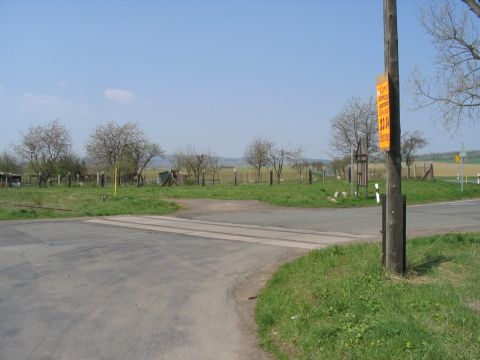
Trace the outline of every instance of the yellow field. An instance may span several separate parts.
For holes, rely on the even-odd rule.
[[[435,177],[456,177],[460,172],[460,164],[455,163],[433,162],[434,171]],[[464,175],[470,177],[477,177],[478,173],[480,173],[480,164],[464,164]],[[416,176],[419,177],[423,176],[424,172],[424,169],[428,170],[429,162],[416,162]],[[384,164],[370,164],[369,168],[373,169],[384,170]],[[405,164],[402,164],[402,174],[406,177],[406,171]],[[410,174],[413,178],[414,170],[413,165],[410,170]]]

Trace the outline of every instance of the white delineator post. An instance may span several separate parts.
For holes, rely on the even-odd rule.
[[[377,203],[380,203],[380,198],[379,187],[378,183],[375,183],[376,200]]]

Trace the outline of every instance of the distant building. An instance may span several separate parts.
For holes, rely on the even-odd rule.
[[[19,187],[21,184],[21,175],[17,174],[8,173],[2,172],[0,172],[0,187]]]
[[[165,186],[179,185],[183,185],[186,181],[188,175],[177,170],[173,170],[169,171],[159,172],[159,181],[160,185]]]

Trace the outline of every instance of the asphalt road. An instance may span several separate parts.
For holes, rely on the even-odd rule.
[[[231,206],[218,207],[216,201],[202,200],[182,200],[183,205],[193,208],[177,215],[181,217],[201,220],[283,227],[308,229],[320,231],[332,231],[345,232],[353,234],[367,234],[375,239],[380,236],[381,224],[381,207],[352,208],[340,209],[315,209],[283,208],[252,202],[236,205],[233,201]],[[480,231],[480,199],[407,206],[407,237],[459,231]]]
[[[251,317],[256,293],[276,264],[305,252],[305,243],[320,247],[337,242],[356,241],[379,237],[379,209],[310,210],[278,208],[252,202],[207,202],[190,202],[193,209],[177,214],[187,220],[174,227],[175,220],[152,217],[115,218],[116,223],[98,223],[81,220],[0,222],[0,359],[261,359],[265,356],[256,345]],[[418,206],[408,208],[409,234],[424,234],[443,231],[480,230],[480,200],[465,202]],[[238,226],[221,224],[217,222],[227,222]]]

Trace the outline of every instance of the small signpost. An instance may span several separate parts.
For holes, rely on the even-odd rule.
[[[461,192],[463,192],[464,188],[463,181],[464,183],[464,165],[467,155],[466,156],[466,151],[464,150],[464,146],[462,142],[462,146],[460,154],[456,156],[459,156],[460,158],[461,170],[460,180],[461,184]]]
[[[359,192],[359,186],[365,187],[365,198],[368,198],[368,150],[366,144],[361,138],[357,147],[356,159],[357,161],[357,196]]]

